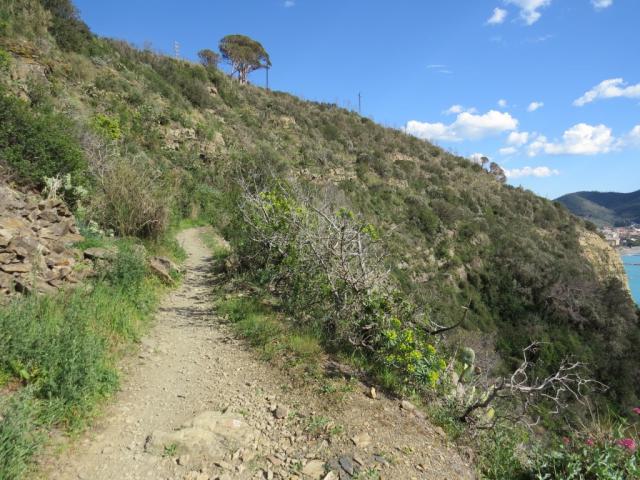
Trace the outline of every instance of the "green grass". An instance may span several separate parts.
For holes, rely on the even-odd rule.
[[[0,371],[4,372],[7,393],[0,403],[0,478],[8,480],[21,478],[30,467],[30,460],[43,444],[47,427],[57,426],[71,432],[80,430],[98,409],[99,403],[118,387],[118,377],[114,362],[125,348],[139,339],[158,300],[161,286],[148,276],[144,259],[131,243],[118,242],[119,253],[111,265],[94,284],[51,296],[31,296],[18,299],[0,311]]]
[[[21,393],[0,402],[0,412],[2,412],[2,420],[0,424],[0,478],[8,480],[21,478],[28,471],[30,459],[37,451],[43,439],[39,429],[35,428],[39,408],[34,399],[31,391],[26,390]]]
[[[216,309],[219,314],[227,317],[238,334],[248,340],[250,344],[258,349],[265,359],[270,360],[278,355],[287,357],[290,364],[295,365],[302,364],[308,367],[316,365],[324,351],[321,345],[319,337],[296,329],[273,311],[270,306],[254,297],[244,296],[235,296],[216,301]]]
[[[205,230],[201,233],[201,238],[207,247],[212,253],[215,262],[220,262],[224,261],[229,254],[229,250],[227,246],[221,241],[219,236],[211,229]]]
[[[237,333],[248,340],[252,346],[257,347],[266,359],[272,359],[278,354],[285,355],[296,364],[302,363],[308,366],[313,366],[323,354],[324,350],[321,343],[321,335],[312,331],[306,331],[292,324],[276,312],[270,299],[255,295],[234,294],[217,300],[216,307],[218,313],[228,318]],[[229,254],[228,246],[223,243],[218,235],[212,230],[207,230],[202,233],[201,237],[207,247],[211,250],[214,261],[218,266],[223,262]]]

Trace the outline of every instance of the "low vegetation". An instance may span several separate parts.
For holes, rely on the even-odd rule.
[[[117,388],[118,382],[115,361],[122,350],[139,339],[155,306],[160,286],[147,276],[146,261],[137,248],[126,242],[120,242],[118,255],[112,265],[95,281],[78,290],[62,292],[54,296],[31,296],[15,301],[0,311],[0,387],[3,399],[0,414],[3,420],[0,424],[0,478],[9,479],[20,478],[28,470],[31,457],[36,453],[44,440],[46,429],[56,425],[75,431],[83,426],[96,410],[102,400]]]
[[[485,432],[463,415],[466,407],[478,403],[472,417],[487,424],[530,397],[486,402],[488,396],[521,365],[523,351],[536,342],[544,346],[531,354],[526,377],[544,380],[577,361],[589,369],[583,376],[609,386],[604,393],[587,393],[590,405],[636,422],[631,410],[640,404],[640,329],[637,310],[620,279],[586,262],[579,240],[591,226],[574,217],[562,206],[503,183],[496,167],[493,174],[467,160],[331,104],[306,102],[287,94],[242,84],[254,69],[271,67],[268,54],[258,42],[232,35],[223,42],[222,59],[233,64],[241,83],[217,69],[218,53],[203,49],[198,63],[178,59],[91,34],[69,0],[10,0],[0,3],[0,173],[27,188],[45,189],[54,178],[65,179],[64,195],[77,217],[94,231],[158,243],[182,220],[215,225],[230,241],[234,251],[227,260],[229,274],[251,286],[254,297],[225,297],[217,307],[268,356],[276,347],[293,352],[294,359],[311,359],[324,351],[346,358],[377,378],[385,388],[422,399],[435,420],[453,436],[480,450],[479,468],[487,478],[552,478],[563,475],[589,478],[598,463],[623,478],[635,469],[637,435],[630,426],[594,439],[593,449],[561,442],[584,424],[599,432],[601,425],[580,402],[573,402],[563,416],[551,415],[554,406],[539,402],[541,421],[534,434],[504,421]],[[15,478],[23,472],[44,428],[57,423],[75,428],[117,384],[112,365],[115,353],[138,336],[153,303],[156,286],[146,278],[133,250],[123,244],[119,262],[90,288],[50,298],[26,298],[1,311],[0,364],[3,386],[0,438],[0,477]]]

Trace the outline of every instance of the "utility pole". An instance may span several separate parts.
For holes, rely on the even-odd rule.
[[[358,112],[361,116],[361,102],[362,98],[361,96],[361,92],[359,92],[358,95]]]
[[[178,41],[174,41],[174,54],[176,59],[180,59],[180,45]]]

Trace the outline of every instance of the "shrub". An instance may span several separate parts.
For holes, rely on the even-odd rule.
[[[159,238],[167,229],[169,222],[170,204],[172,197],[170,189],[164,184],[161,174],[150,165],[146,159],[136,158],[130,161],[118,157],[100,176],[98,180],[98,190],[94,198],[92,211],[98,222],[105,227],[114,230],[119,236],[136,236],[144,238]]]
[[[212,105],[212,98],[207,88],[209,81],[206,69],[200,65],[193,65],[188,63],[165,57],[156,56],[151,58],[151,64],[153,68],[161,77],[159,80],[166,84],[170,85],[181,93],[193,106],[201,108],[210,108]]]
[[[67,117],[55,113],[32,111],[24,102],[0,93],[0,161],[9,166],[21,181],[41,187],[46,177],[71,175],[75,184],[82,184],[87,162],[74,135],[74,127]]]
[[[22,35],[30,40],[40,40],[47,35],[47,29],[50,16],[41,5],[39,0],[3,0],[0,4],[0,35],[16,38]]]
[[[102,114],[97,114],[92,121],[92,125],[95,131],[107,139],[114,141],[118,140],[122,137],[122,133],[119,119]]]
[[[482,474],[481,478],[493,480],[527,480],[531,478],[526,451],[522,447],[527,441],[528,433],[518,428],[504,425],[480,433],[475,440],[479,455],[477,463],[478,468]],[[552,477],[560,479],[565,477]]]
[[[381,332],[376,349],[377,361],[383,370],[393,372],[395,377],[403,380],[405,384],[417,389],[432,388],[436,387],[447,365],[444,359],[434,345],[434,339],[427,336],[410,324],[404,323],[396,317],[391,320],[389,327]]]
[[[386,254],[377,229],[347,209],[324,204],[317,205],[284,187],[255,193],[246,190],[240,206],[239,226],[241,242],[240,253],[262,281],[278,285],[284,306],[296,320],[298,326],[322,333],[324,342],[334,348],[362,353],[374,370],[394,375],[398,380],[397,387],[418,390],[434,389],[446,364],[427,328],[418,326],[428,327],[428,320],[417,315],[417,307],[399,292],[383,263]]]

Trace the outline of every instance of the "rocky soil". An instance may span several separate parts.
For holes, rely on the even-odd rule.
[[[409,403],[387,398],[356,381],[334,379],[324,385],[320,380],[302,381],[258,358],[256,352],[232,334],[230,329],[211,307],[211,284],[215,280],[210,255],[195,228],[182,232],[179,238],[189,255],[183,284],[166,298],[158,315],[155,327],[142,342],[138,356],[123,363],[123,389],[92,430],[74,443],[61,457],[43,460],[43,478],[96,480],[181,479],[201,480],[224,479],[468,479],[474,477],[466,459]]]

